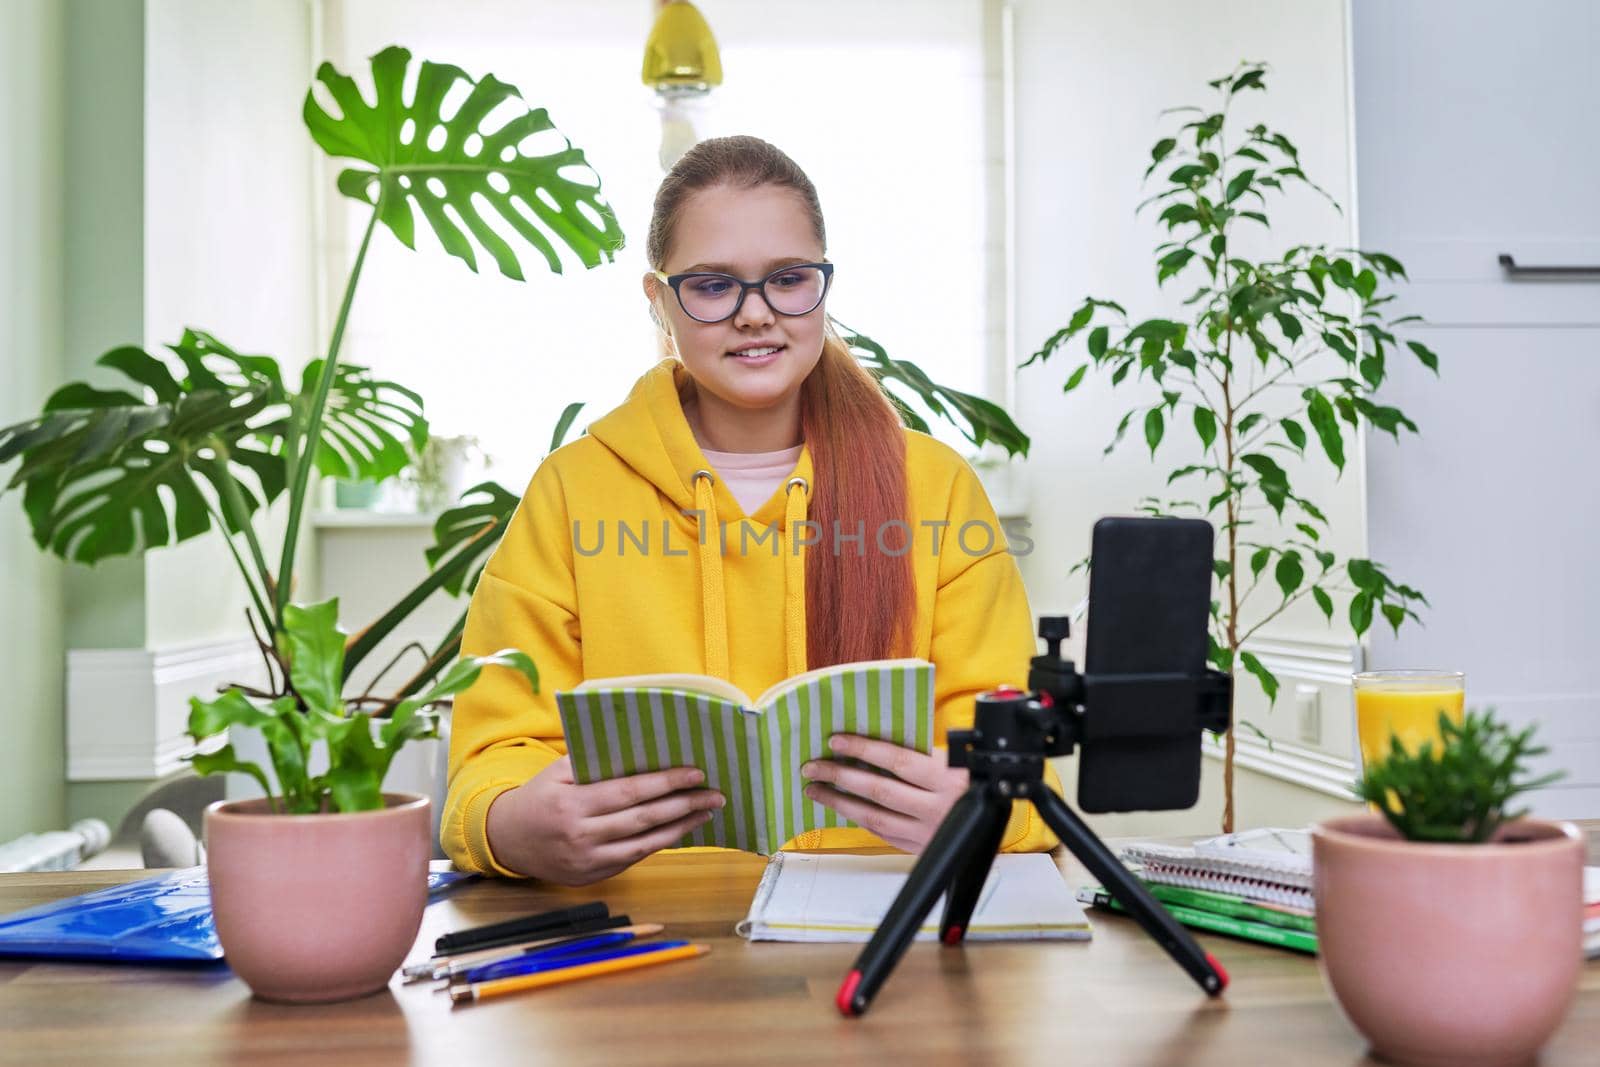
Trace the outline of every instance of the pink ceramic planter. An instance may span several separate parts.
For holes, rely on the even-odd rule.
[[[384,989],[415,941],[425,904],[430,842],[429,799],[411,794],[385,794],[386,808],[377,811],[307,815],[273,815],[264,799],[219,802],[206,809],[205,821],[211,894],[217,931],[229,966],[261,998],[294,1002],[345,1000]]]
[[[1346,1016],[1383,1058],[1406,1064],[1472,1067],[1530,1062],[1555,1030],[1573,1000],[1582,959],[1581,939],[1583,839],[1571,824],[1526,820],[1504,828],[1493,842],[1476,846],[1406,842],[1376,813],[1328,820],[1313,829],[1314,887],[1320,956],[1324,976]]]

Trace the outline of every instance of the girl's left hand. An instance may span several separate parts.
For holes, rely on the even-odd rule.
[[[909,853],[920,853],[968,785],[968,770],[949,767],[945,749],[935,749],[931,756],[893,743],[843,733],[829,738],[832,753],[859,760],[889,772],[893,778],[831,760],[815,760],[802,765],[802,774],[813,782],[805,787],[805,795],[883,838],[886,842]]]

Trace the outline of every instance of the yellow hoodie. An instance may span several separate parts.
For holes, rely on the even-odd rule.
[[[792,481],[747,517],[720,479],[694,476],[711,468],[683,416],[679,392],[689,384],[682,363],[668,358],[645,374],[622,405],[590,426],[588,435],[556,451],[539,467],[472,597],[462,647],[470,655],[514,646],[531,654],[540,672],[540,692],[534,695],[516,672],[491,667],[455,704],[451,735],[449,788],[441,825],[441,845],[459,868],[511,876],[490,851],[486,829],[489,806],[501,793],[524,783],[566,752],[554,694],[589,678],[660,672],[707,673],[754,694],[806,669],[804,554],[788,551],[793,527],[804,519],[812,459],[803,448]],[[1022,581],[994,511],[972,470],[957,453],[926,435],[907,430],[908,515],[917,605],[913,655],[935,663],[936,744],[943,745],[946,729],[971,725],[975,694],[1002,684],[1023,685],[1036,642]],[[1002,841],[1008,851],[1040,851],[1056,841],[1027,804],[1018,804]],[[787,847],[852,847],[884,843],[866,830],[842,828],[804,833]],[[768,527],[778,526],[784,551],[777,551]],[[884,543],[897,548],[904,533],[886,533]],[[800,532],[826,546],[829,532]]]

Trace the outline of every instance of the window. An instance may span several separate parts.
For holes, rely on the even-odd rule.
[[[382,230],[372,245],[348,330],[344,357],[422,392],[435,434],[474,434],[496,462],[490,475],[518,492],[546,451],[555,422],[568,401],[586,402],[573,433],[617,404],[658,352],[641,289],[646,229],[659,170],[660,125],[652,92],[638,81],[642,52],[655,7],[649,0],[475,0],[446,6],[414,0],[327,0],[322,8],[323,54],[365,86],[368,56],[390,44],[514,84],[588,155],[628,239],[616,262],[588,272],[575,264],[557,277],[521,253],[529,281],[504,280],[484,254],[475,277],[419,224],[415,255]],[[993,154],[987,134],[983,0],[867,5],[844,0],[815,0],[789,5],[703,0],[698,4],[719,39],[726,80],[703,106],[702,136],[746,132],[771,140],[796,159],[818,185],[837,273],[828,306],[837,319],[882,341],[893,357],[913,360],[942,384],[985,394],[1000,353],[989,281],[999,229],[993,222]],[[330,321],[367,216],[362,208],[332,192],[337,160],[324,178],[326,321]],[[970,452],[958,430],[935,423],[938,436]]]

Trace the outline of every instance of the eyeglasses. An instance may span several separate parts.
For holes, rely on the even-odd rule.
[[[673,289],[685,314],[696,321],[704,323],[721,323],[737,314],[750,290],[758,290],[772,312],[787,316],[803,316],[816,309],[825,297],[834,267],[832,263],[802,263],[779,268],[759,281],[748,282],[724,273],[698,272],[670,275],[655,270],[654,275]]]

